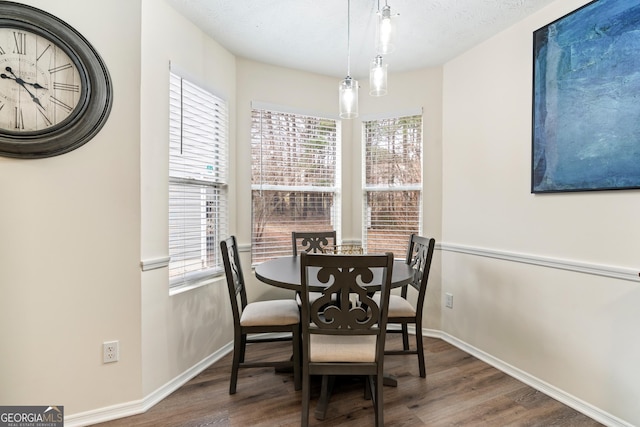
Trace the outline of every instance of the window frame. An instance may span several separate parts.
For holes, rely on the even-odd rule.
[[[362,245],[366,252],[372,252],[370,242],[371,238],[369,230],[372,224],[372,217],[371,210],[368,200],[369,194],[384,192],[392,193],[405,192],[417,192],[415,204],[416,223],[414,228],[407,227],[406,231],[402,230],[395,233],[395,237],[389,240],[401,242],[392,247],[385,247],[384,251],[393,250],[395,258],[403,258],[406,254],[406,245],[411,233],[422,234],[423,197],[424,173],[423,115],[421,109],[388,114],[381,116],[362,119],[362,148],[361,153],[362,175]],[[419,148],[419,157],[417,161],[420,169],[419,182],[395,182],[384,184],[371,184],[367,182],[368,163],[370,159],[368,155],[368,138],[374,133],[368,131],[368,123],[375,123],[381,124],[387,121],[393,121],[398,122],[404,120],[410,120],[418,122],[416,126],[411,127],[412,132],[419,132],[419,137],[413,143],[415,147]],[[372,248],[374,252],[380,252],[382,248]],[[393,227],[388,230],[393,233]],[[399,237],[406,238],[405,241]]]
[[[229,110],[227,101],[215,95],[200,85],[170,69],[169,82],[170,101],[169,106],[168,224],[169,253],[170,259],[168,264],[169,286],[171,291],[186,287],[191,287],[201,282],[225,274],[218,242],[228,236],[229,213],[228,208],[229,156]],[[199,255],[191,259],[192,263],[187,259],[190,253]]]
[[[264,254],[260,252],[256,239],[256,192],[265,191],[281,192],[280,196],[299,193],[320,195],[319,199],[311,198],[318,203],[325,200],[324,194],[329,193],[333,194],[329,217],[329,222],[340,240],[342,206],[342,184],[341,121],[335,117],[311,112],[304,112],[293,108],[256,102],[252,102],[251,111],[251,211],[251,255],[252,265],[280,256],[292,255],[291,231],[326,231],[326,227],[313,228],[313,224],[291,217],[290,229],[286,235],[280,231],[277,237],[270,238],[281,242],[275,245],[271,254]],[[295,165],[291,159],[287,159],[284,164],[272,165],[264,159],[262,151],[266,146],[262,142],[264,137],[276,139],[281,136],[272,134],[278,128],[277,124],[270,129],[263,129],[263,114],[286,117],[290,120],[315,121],[317,126],[316,130],[325,138],[324,143],[328,142],[330,149],[328,156],[333,156],[333,166],[330,173],[333,177],[333,182],[328,184],[322,183],[309,184],[314,178],[303,179],[297,184],[280,184],[269,180],[269,171],[263,171],[264,165],[285,168]],[[314,136],[308,136],[304,141],[307,145],[301,144],[300,152],[312,151],[322,144],[313,142]],[[256,165],[256,155],[254,151],[256,142],[260,144],[260,158]],[[291,178],[295,172],[283,173],[284,179]],[[297,143],[300,139],[300,135],[291,136]],[[255,128],[257,119],[260,121],[260,129]],[[283,144],[287,142],[280,141],[271,143],[275,146],[279,143]],[[257,167],[261,170],[257,173],[253,170]],[[325,128],[322,123],[331,123]],[[315,135],[312,131],[308,131],[308,135]],[[301,160],[306,159],[301,153]]]

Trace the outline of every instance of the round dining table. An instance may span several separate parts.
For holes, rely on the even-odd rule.
[[[301,265],[299,256],[286,256],[266,261],[260,264],[255,267],[255,274],[257,279],[267,284],[281,288],[297,291],[301,291]],[[393,266],[391,282],[392,282],[392,288],[399,287],[408,284],[413,280],[415,270],[403,260],[396,260]],[[373,268],[374,278],[371,285],[367,285],[367,289],[373,292],[380,290],[382,274],[382,269],[377,269]]]
[[[301,292],[301,264],[299,256],[286,256],[269,260],[260,264],[255,267],[255,275],[257,279],[267,284],[277,287]],[[400,287],[410,283],[414,278],[415,270],[403,260],[395,260],[393,266],[391,282],[393,288]],[[326,414],[329,396],[329,392],[323,388],[315,413],[316,418],[320,420],[324,419]],[[372,268],[374,277],[370,285],[365,286],[372,292],[379,291],[382,283],[382,268]],[[384,385],[397,387],[397,380],[394,376],[385,374],[384,381]]]

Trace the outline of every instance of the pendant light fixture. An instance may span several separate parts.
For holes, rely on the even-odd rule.
[[[383,96],[387,94],[387,64],[383,64],[383,59],[381,55],[377,55],[371,63],[370,72],[370,89],[369,94],[372,96]]]
[[[385,6],[380,10],[378,10],[378,23],[376,31],[376,52],[381,55],[391,53],[394,49],[393,39],[395,32],[394,23],[392,20],[391,9],[385,0]]]
[[[358,82],[350,77],[350,0],[348,0],[347,29],[347,49],[348,53],[347,58],[347,77],[339,83],[339,111],[340,118],[351,119],[358,116]]]

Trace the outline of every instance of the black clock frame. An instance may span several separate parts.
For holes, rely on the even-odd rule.
[[[113,89],[108,69],[95,49],[79,32],[65,22],[49,13],[33,7],[12,2],[0,1],[0,27],[22,29],[36,34],[47,39],[62,49],[74,62],[78,69],[82,87],[79,101],[76,107],[65,120],[49,128],[40,131],[24,132],[16,132],[0,129],[0,156],[31,159],[51,157],[69,152],[85,144],[98,133],[105,123],[110,113],[113,101]]]

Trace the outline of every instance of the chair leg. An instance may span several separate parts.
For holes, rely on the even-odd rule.
[[[374,403],[375,417],[375,426],[378,427],[384,426],[384,416],[383,412],[384,408],[383,397],[383,374],[381,374],[376,376],[375,381]]]
[[[370,375],[365,377],[365,400],[371,400],[374,407],[375,409],[375,396],[374,377]]]
[[[301,427],[308,427],[309,423],[309,416],[310,394],[310,377],[308,373],[308,370],[304,365],[302,371],[302,400],[301,423]]]
[[[335,382],[335,376],[331,375],[322,375],[321,394],[316,406],[314,417],[318,420],[323,420],[326,418],[326,414],[329,402]]]
[[[247,335],[245,334],[241,334],[240,337],[240,344],[239,359],[240,363],[244,363],[245,359],[245,353],[247,341]]]
[[[232,366],[232,370],[231,374],[230,383],[229,394],[235,394],[236,392],[237,381],[239,366],[243,357],[244,350],[243,352],[244,343],[242,338],[245,335],[235,335],[234,340],[234,346]]]
[[[402,329],[402,333],[403,347],[404,351],[408,351],[409,349],[409,344],[408,327],[406,323],[402,323],[401,327]]]
[[[300,359],[301,348],[300,341],[301,343],[300,332],[300,325],[295,325],[292,331],[293,360],[294,386],[294,388],[296,391],[301,389],[301,357]]]
[[[426,377],[426,373],[424,353],[423,342],[423,338],[422,334],[417,325],[416,326],[416,341],[419,369],[420,377],[424,378]]]
[[[366,378],[365,376],[364,389],[364,399],[367,400],[373,400],[374,396],[373,395],[373,386],[371,380],[371,376],[367,376]]]

